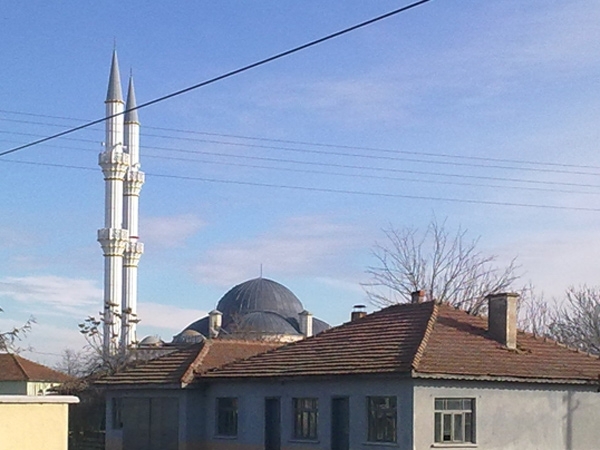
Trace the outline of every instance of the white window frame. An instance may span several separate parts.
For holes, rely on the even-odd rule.
[[[437,444],[443,444],[476,443],[475,398],[467,398],[463,397],[459,398],[444,397],[444,398],[434,398],[434,442]]]

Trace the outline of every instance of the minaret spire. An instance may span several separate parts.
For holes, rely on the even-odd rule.
[[[124,131],[122,114],[124,110],[116,49],[113,54],[106,100],[106,133],[105,150],[99,156],[99,164],[103,171],[105,183],[105,219],[104,228],[98,230],[98,238],[104,254],[104,311],[103,316],[104,326],[103,349],[106,356],[116,353],[120,345],[123,283],[123,255],[129,239],[128,230],[123,227],[123,188],[125,175],[130,164],[129,155],[123,151]]]
[[[122,314],[121,347],[126,348],[136,344],[137,340],[136,334],[137,316],[137,267],[144,248],[138,237],[139,207],[139,195],[146,176],[139,170],[140,166],[139,153],[139,135],[140,125],[136,107],[135,93],[132,74],[130,75],[127,96],[126,111],[124,116],[125,136],[125,149],[129,156],[129,165],[124,180],[124,220],[123,227],[128,230],[129,238],[124,251],[123,268],[123,295]]]

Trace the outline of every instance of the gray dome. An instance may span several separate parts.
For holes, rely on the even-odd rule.
[[[199,343],[204,341],[205,337],[199,332],[195,330],[187,328],[179,334],[174,337],[173,343],[180,344],[184,344]]]
[[[244,315],[239,324],[232,332],[233,334],[238,333],[257,333],[279,335],[299,335],[298,330],[287,320],[278,313],[270,312],[262,312],[256,311]]]
[[[282,285],[269,279],[262,278],[258,278],[247,281],[236,286],[229,290],[219,301],[216,309],[223,313],[223,325],[226,326],[225,321],[257,311],[277,313],[284,317],[296,317],[303,309],[302,303],[289,289]]]
[[[159,346],[163,344],[163,342],[158,336],[154,335],[149,335],[142,339],[139,344],[141,346]]]

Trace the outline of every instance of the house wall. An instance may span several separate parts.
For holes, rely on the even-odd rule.
[[[412,397],[411,380],[397,380],[381,379],[377,381],[339,377],[334,379],[311,381],[256,381],[224,382],[212,379],[207,388],[206,401],[206,440],[202,448],[214,450],[260,450],[264,448],[265,398],[279,398],[281,407],[281,450],[311,450],[331,448],[331,400],[336,397],[348,397],[350,413],[350,446],[352,450],[367,449],[371,450],[396,448],[402,450],[412,449]],[[367,396],[395,396],[397,400],[397,444],[385,444],[367,443]],[[292,400],[296,397],[318,397],[318,441],[294,441],[293,436],[293,411]],[[238,397],[238,435],[234,438],[224,438],[216,435],[216,400],[220,397]]]
[[[128,441],[135,440],[140,449],[147,450],[157,449],[164,450],[166,444],[160,443],[160,437],[175,432],[177,436],[177,442],[169,438],[168,445],[177,450],[192,450],[198,448],[203,438],[204,420],[204,398],[201,390],[195,389],[124,389],[107,391],[106,404],[106,427],[105,450],[136,450],[126,445]],[[120,428],[114,423],[115,405],[113,399],[124,399],[121,404],[125,406],[120,414],[124,425]],[[173,399],[177,402],[176,411],[171,410],[174,406]]]
[[[46,394],[50,388],[60,385],[60,383],[42,382],[13,381],[12,381],[4,381],[0,383],[0,395],[26,395],[33,396]]]
[[[450,397],[475,399],[476,448],[480,450],[514,450],[533,449],[556,450],[593,450],[599,448],[600,436],[600,428],[597,423],[600,410],[600,394],[597,387],[571,386],[513,383],[430,381],[415,381],[414,401],[415,405],[414,425],[415,423],[414,449],[422,449],[445,446],[434,442],[434,399]],[[445,445],[454,449],[473,449],[473,445]]]
[[[68,442],[68,404],[78,402],[77,397],[65,396],[39,397],[21,396],[0,396],[0,450],[22,450],[33,449],[56,450],[67,450]]]

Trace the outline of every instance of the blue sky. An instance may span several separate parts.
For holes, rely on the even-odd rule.
[[[158,334],[166,339],[213,307],[229,287],[262,273],[288,286],[315,315],[335,325],[348,319],[353,304],[367,302],[359,282],[368,281],[364,268],[375,262],[370,253],[386,225],[424,227],[435,217],[447,219],[450,228],[466,227],[484,252],[498,255],[500,265],[517,256],[525,283],[530,281],[548,297],[559,296],[568,285],[596,284],[597,270],[600,174],[599,144],[600,4],[574,0],[507,0],[497,2],[434,0],[418,8],[279,61],[142,110],[142,169],[148,174],[141,198],[140,236],[147,248],[140,264],[140,335]],[[247,2],[38,1],[14,2],[0,13],[0,151],[102,116],[111,54],[116,39],[123,81],[133,69],[139,104],[408,4],[396,1],[263,1]],[[35,349],[24,356],[51,364],[64,347],[79,348],[85,343],[77,333],[77,322],[101,309],[102,253],[95,236],[103,221],[103,179],[97,160],[103,138],[102,126],[0,158],[0,287],[0,328],[23,322],[31,313],[38,321],[25,343]]]

